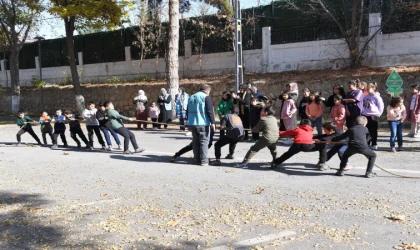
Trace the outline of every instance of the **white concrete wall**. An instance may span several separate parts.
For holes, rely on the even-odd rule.
[[[277,72],[293,70],[334,69],[338,69],[348,65],[349,61],[348,49],[343,39],[305,42],[291,44],[271,45],[270,28],[266,26],[263,30],[263,49],[243,51],[245,71],[258,73],[267,72]],[[367,51],[364,55],[366,65],[379,66],[420,65],[420,31],[414,32],[399,33],[384,35],[379,35],[373,39]],[[131,61],[129,47],[126,52],[126,61],[120,62],[83,65],[82,56],[79,52],[79,60],[82,64],[78,66],[82,82],[105,82],[115,76],[123,80],[140,80],[140,75],[152,78],[156,78],[155,59],[144,60],[140,74],[140,61]],[[206,54],[202,55],[200,68],[200,55],[191,55],[190,51],[186,51],[186,57],[179,57],[179,74],[181,78],[234,73],[234,52]],[[54,68],[42,68],[43,78],[47,83],[61,83],[66,80],[71,80],[70,67],[58,67]],[[32,77],[39,75],[39,69],[20,70],[21,86],[30,86]],[[157,70],[157,78],[164,78],[166,69],[164,58],[160,58]],[[0,86],[6,86],[6,73],[3,66],[0,75]],[[372,14],[372,20],[381,21],[376,16]]]
[[[376,55],[369,59],[370,64],[376,66],[387,66],[404,65],[411,66],[416,65],[420,65],[420,32],[407,32],[403,33],[396,33],[392,34],[380,35],[376,38],[377,42]]]
[[[340,68],[346,65],[347,60],[349,57],[348,48],[343,40],[327,40],[323,41],[316,41],[296,43],[289,44],[273,45],[270,46],[269,61],[267,72],[277,72],[295,70],[307,70],[331,68],[336,69]]]

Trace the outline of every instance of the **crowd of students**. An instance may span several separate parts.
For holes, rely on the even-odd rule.
[[[384,110],[384,103],[378,91],[377,83],[367,83],[358,80],[347,82],[348,91],[346,95],[343,85],[338,84],[333,86],[333,94],[326,99],[321,96],[318,91],[311,91],[306,87],[301,92],[303,96],[298,104],[298,84],[288,83],[285,90],[277,97],[263,95],[256,87],[246,84],[240,86],[238,93],[227,91],[223,92],[222,98],[217,107],[217,113],[221,122],[219,139],[215,144],[215,159],[212,164],[221,165],[221,148],[225,145],[229,145],[229,154],[225,157],[232,160],[236,144],[242,140],[252,140],[256,142],[247,153],[239,167],[247,168],[250,160],[257,152],[266,147],[270,150],[272,157],[271,169],[300,152],[320,151],[320,155],[318,165],[319,171],[328,169],[325,163],[337,152],[341,160],[340,169],[336,175],[342,175],[343,171],[350,168],[348,158],[357,152],[370,158],[365,177],[370,177],[376,155],[372,150],[377,150],[378,122]],[[66,124],[69,124],[71,138],[81,147],[79,137],[88,149],[93,149],[94,133],[103,150],[112,150],[111,134],[120,150],[121,146],[118,134],[124,137],[124,154],[131,154],[128,148],[131,141],[135,153],[144,151],[138,147],[134,134],[124,126],[122,120],[135,120],[121,115],[114,109],[112,102],[101,103],[98,111],[93,102],[89,102],[82,115],[78,116],[67,110],[63,114],[59,108],[55,112],[55,116],[51,117],[44,111],[38,121],[41,126],[43,144],[34,132],[30,123],[35,121],[20,111],[16,122],[20,129],[17,134],[17,145],[21,145],[21,136],[27,132],[41,145],[47,145],[47,135],[51,138],[53,150],[58,147],[57,142],[59,135],[64,146],[67,147]],[[411,120],[410,137],[417,137],[420,121],[420,94],[418,85],[411,85],[406,109],[402,97],[393,97],[386,110],[386,116],[390,130],[390,152],[403,151],[403,142],[402,127],[405,120]],[[172,111],[171,96],[162,88],[156,100],[149,105],[145,93],[141,89],[133,101],[136,107],[136,117],[139,129],[146,129],[148,117],[154,122],[161,122],[167,129],[167,123],[172,122]],[[181,87],[175,98],[176,115],[179,120],[181,130],[185,132],[188,115],[189,94]],[[277,159],[276,145],[279,136],[288,138],[282,142],[291,145],[290,149]],[[192,149],[190,144],[172,156],[171,161]],[[87,138],[79,125],[81,120],[85,120],[88,133]],[[280,124],[278,124],[274,109],[276,105],[280,105]],[[325,107],[329,108],[329,122],[323,122]],[[326,143],[339,142],[327,152]],[[162,124],[153,123],[153,130],[160,129]],[[313,128],[316,128],[317,135],[313,136]],[[297,126],[297,116],[301,118]],[[212,139],[207,147],[212,147]],[[105,138],[104,142],[101,131]]]

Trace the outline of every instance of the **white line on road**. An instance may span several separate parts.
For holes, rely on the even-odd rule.
[[[220,246],[207,249],[208,250],[225,250],[230,249],[229,247],[239,248],[244,247],[249,247],[254,246],[258,244],[264,243],[272,241],[289,236],[294,235],[297,233],[293,231],[282,231],[282,232],[274,234],[267,235],[254,238],[236,242],[232,244]]]

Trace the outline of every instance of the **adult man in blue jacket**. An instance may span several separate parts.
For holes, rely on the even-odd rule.
[[[209,161],[208,156],[208,147],[210,136],[210,129],[215,130],[215,121],[214,114],[213,101],[209,95],[212,88],[208,85],[204,85],[200,87],[200,91],[190,97],[188,101],[187,116],[187,126],[192,128],[193,142],[193,152],[196,163],[202,166],[208,166]]]

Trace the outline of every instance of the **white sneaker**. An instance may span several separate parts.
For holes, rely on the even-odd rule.
[[[112,151],[112,145],[109,145],[107,149],[106,147],[106,151]]]
[[[122,149],[121,144],[119,144],[117,149],[120,150]]]
[[[193,134],[190,132],[188,132],[184,135],[187,136],[191,136]]]
[[[378,149],[377,145],[373,145],[369,147],[373,150],[377,150]]]

